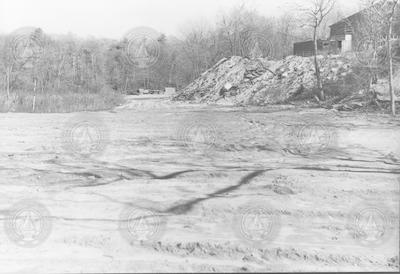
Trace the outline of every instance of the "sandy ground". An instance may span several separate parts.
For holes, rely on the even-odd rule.
[[[368,115],[320,110],[308,110],[284,107],[238,109],[229,107],[193,105],[171,102],[166,98],[152,96],[142,97],[130,96],[126,104],[111,111],[94,113],[48,114],[0,113],[0,160],[1,184],[0,215],[1,219],[0,242],[0,272],[105,272],[198,271],[202,272],[225,271],[399,271],[399,227],[400,119],[382,115]]]

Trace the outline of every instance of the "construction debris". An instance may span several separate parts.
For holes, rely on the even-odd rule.
[[[377,99],[381,101],[390,101],[389,87],[389,83],[387,79],[379,79],[376,84],[372,86],[372,88],[377,95]],[[400,70],[398,70],[394,73],[393,78],[393,83],[392,81],[394,91],[397,98],[400,96]]]
[[[315,71],[312,57],[308,57],[290,56],[282,60],[274,61],[263,58],[251,59],[234,56],[230,58],[224,58],[211,68],[205,72],[197,79],[178,93],[174,100],[190,100],[202,103],[234,104],[239,105],[259,105],[274,104],[286,102],[305,92],[314,90],[315,84]],[[338,82],[351,72],[351,68],[350,61],[340,56],[318,56],[318,60],[320,64],[321,77],[324,82]]]
[[[351,95],[341,100],[336,104],[335,103],[332,107],[337,110],[342,111],[352,111],[357,109],[361,109],[369,106],[372,100],[368,100],[366,96],[365,95],[355,94],[356,95]]]

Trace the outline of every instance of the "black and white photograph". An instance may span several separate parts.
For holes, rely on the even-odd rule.
[[[0,0],[0,273],[221,273],[256,272],[260,273],[335,272],[399,272],[400,182],[400,0]]]

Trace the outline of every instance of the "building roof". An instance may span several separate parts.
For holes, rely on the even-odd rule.
[[[345,18],[344,18],[337,22],[329,26],[330,27],[331,27],[338,24],[345,22],[350,21],[350,22],[358,17],[363,15],[363,13],[364,13],[372,8],[378,9],[385,5],[386,2],[378,1],[373,5],[369,7],[362,9],[362,10],[355,13]]]
[[[314,40],[310,39],[308,40],[300,41],[298,42],[294,42],[294,44],[311,43],[314,43]],[[321,39],[317,39],[318,42],[325,42],[329,40]]]
[[[353,20],[359,17],[364,13],[366,9],[362,10],[347,17],[342,19],[339,21],[329,26],[330,27],[332,27],[339,24],[351,22]]]

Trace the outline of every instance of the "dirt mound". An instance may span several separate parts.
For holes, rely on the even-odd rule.
[[[224,58],[211,68],[205,72],[197,79],[181,91],[175,98],[175,100],[191,100],[203,103],[209,103],[259,105],[279,103],[287,101],[303,92],[310,91],[315,87],[315,74],[313,58],[309,57],[290,56],[282,60],[274,61],[262,58],[255,59],[251,59],[236,56],[229,58]],[[321,67],[321,75],[323,82],[329,83],[336,82],[345,77],[351,70],[350,61],[342,57],[336,56],[328,56],[330,57],[318,56]]]

